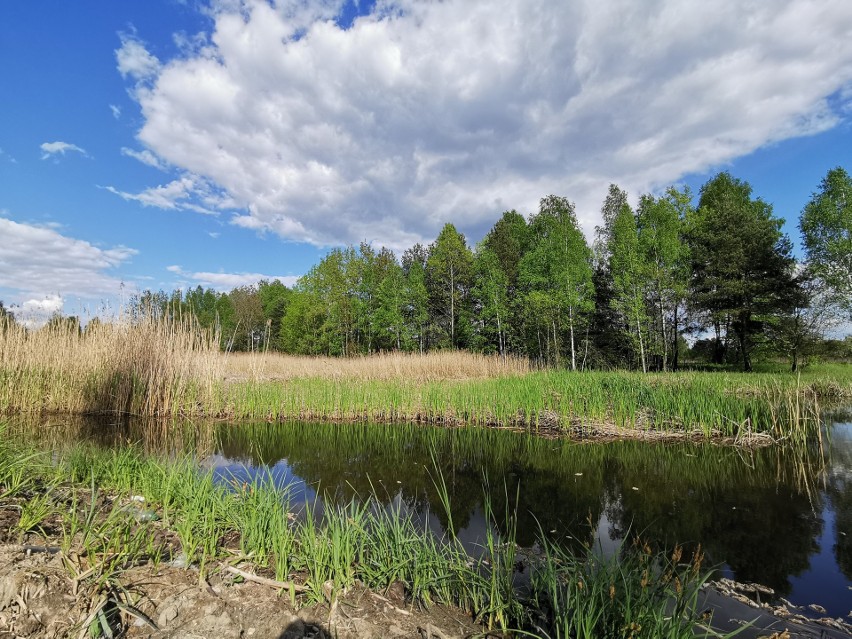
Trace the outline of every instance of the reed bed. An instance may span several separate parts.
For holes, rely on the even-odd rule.
[[[528,358],[500,357],[460,351],[440,351],[423,354],[394,352],[348,358],[295,356],[275,353],[235,353],[227,355],[224,364],[227,377],[235,381],[286,381],[302,378],[314,378],[330,380],[369,381],[392,381],[405,380],[420,383],[448,380],[488,379],[492,378],[523,375],[531,371],[532,367]]]
[[[334,601],[359,581],[376,593],[401,583],[409,605],[449,604],[468,612],[489,630],[518,631],[528,636],[576,638],[640,636],[692,638],[701,615],[697,596],[708,575],[700,551],[685,559],[677,547],[672,555],[653,554],[647,546],[626,547],[608,559],[588,547],[576,555],[540,536],[538,551],[523,551],[516,545],[516,513],[506,510],[502,527],[493,526],[478,552],[470,554],[452,532],[437,537],[426,524],[418,523],[399,501],[388,509],[371,496],[294,513],[288,491],[263,480],[251,484],[215,482],[210,472],[199,472],[189,461],[167,463],[144,456],[130,447],[113,452],[79,447],[62,455],[39,454],[0,439],[0,499],[22,511],[16,525],[22,535],[37,535],[47,519],[59,533],[60,552],[79,559],[66,562],[71,576],[103,603],[83,622],[91,631],[126,628],[109,610],[141,616],[145,614],[122,599],[121,572],[126,565],[172,560],[179,552],[183,565],[198,567],[200,580],[212,572],[266,572],[297,605]],[[434,484],[450,511],[448,490],[440,474]],[[92,568],[81,572],[80,558],[91,562]],[[485,511],[496,520],[500,518],[489,504]],[[41,506],[28,509],[25,519],[21,503]],[[177,547],[162,540],[177,536]]]
[[[827,375],[808,373],[797,377],[790,374],[668,373],[533,371],[525,361],[457,352],[421,355],[387,354],[355,359],[301,358],[270,354],[231,355],[218,351],[218,336],[198,328],[190,318],[180,321],[144,321],[132,324],[97,324],[82,331],[64,324],[31,332],[15,325],[0,331],[0,413],[29,411],[281,421],[292,419],[352,421],[395,421],[523,427],[553,433],[653,438],[672,433],[701,438],[720,436],[741,439],[763,432],[776,439],[808,437],[819,432],[818,417],[821,401],[852,396],[852,367],[836,367]]]
[[[116,413],[150,415],[165,415],[196,411],[219,391],[223,361],[215,335],[197,328],[191,319],[170,321],[142,321],[134,323],[90,323],[84,331],[70,324],[49,325],[37,331],[30,331],[18,324],[0,326],[0,412],[35,411],[74,413]]]

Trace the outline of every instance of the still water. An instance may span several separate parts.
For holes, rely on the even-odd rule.
[[[398,504],[439,532],[451,523],[463,541],[474,548],[488,526],[501,527],[506,511],[518,513],[518,544],[531,546],[539,531],[568,545],[593,544],[611,552],[627,536],[638,535],[660,549],[701,543],[710,565],[736,580],[763,583],[800,606],[819,602],[833,618],[852,614],[852,415],[848,410],[828,418],[825,446],[797,452],[776,447],[747,451],[707,444],[660,444],[640,442],[580,443],[542,439],[519,433],[488,430],[444,429],[399,425],[277,424],[197,424],[158,426],[134,422],[116,424],[55,417],[35,430],[52,443],[87,440],[106,446],[139,444],[152,453],[179,456],[191,454],[223,480],[243,482],[262,475],[290,488],[295,503],[320,499],[342,501],[375,493],[384,502]],[[449,516],[439,500],[436,481],[445,481],[452,507]],[[496,522],[486,519],[484,504],[487,495],[497,515]],[[19,421],[11,430],[34,432]]]

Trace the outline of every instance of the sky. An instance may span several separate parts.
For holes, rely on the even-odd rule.
[[[551,192],[574,200],[582,227],[590,238],[610,182],[623,187],[635,203],[641,193],[659,193],[670,185],[689,185],[696,194],[704,182],[723,169],[752,184],[754,194],[771,203],[798,249],[797,216],[830,168],[852,168],[852,4],[846,0],[693,0],[372,0],[8,0],[0,4],[0,301],[34,324],[56,311],[84,316],[114,312],[140,291],[205,286],[222,290],[277,277],[290,286],[333,247],[364,241],[400,252],[418,241],[427,244],[451,221],[474,245],[508,208],[530,215]]]

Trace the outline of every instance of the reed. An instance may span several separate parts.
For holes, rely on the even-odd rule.
[[[215,335],[197,328],[190,317],[184,320],[156,321],[146,320],[135,323],[92,323],[83,331],[69,324],[49,325],[37,331],[31,331],[18,324],[7,325],[0,333],[0,413],[31,410],[72,413],[121,413],[151,415],[165,415],[198,410],[216,391],[216,384],[222,377],[221,368],[222,358]]]
[[[419,383],[447,380],[484,379],[525,374],[533,370],[528,359],[513,357],[504,358],[461,351],[440,351],[423,354],[395,352],[349,358],[296,356],[261,352],[229,354],[225,356],[226,375],[233,381],[285,381],[302,378],[315,378],[333,380],[374,381],[408,380]]]
[[[425,355],[385,354],[354,359],[302,358],[260,353],[232,355],[218,351],[218,337],[187,319],[163,321],[144,320],[133,324],[95,324],[82,331],[64,324],[31,331],[14,325],[0,332],[0,413],[39,412],[89,413],[276,421],[295,419],[493,425],[586,435],[658,437],[669,433],[702,438],[720,436],[741,439],[763,432],[777,438],[803,439],[817,432],[820,400],[852,396],[852,367],[834,367],[797,376],[781,373],[744,374],[687,372],[646,375],[628,372],[532,371],[526,361],[457,352],[434,353]]]

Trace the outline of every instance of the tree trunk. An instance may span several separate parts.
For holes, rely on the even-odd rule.
[[[571,356],[571,370],[575,372],[576,368],[575,343],[574,331],[573,308],[569,306],[569,320],[570,334]]]
[[[661,338],[663,347],[662,364],[662,369],[664,373],[668,370],[668,342],[666,334],[665,315],[662,301],[662,297],[660,297],[660,310],[661,332]]]
[[[455,325],[454,302],[454,269],[451,265],[450,272],[450,310],[451,338],[451,347],[455,350]]]
[[[498,334],[498,346],[499,354],[502,358],[504,355],[504,345],[500,318],[499,307],[497,300],[495,295],[494,299],[496,318],[497,322]]]
[[[713,363],[718,364],[722,364],[724,361],[724,349],[721,337],[721,324],[718,319],[714,319],[714,325],[715,339],[713,355]]]
[[[552,323],[553,332],[554,356],[555,365],[558,369],[559,363],[559,350],[555,320],[553,318]]]
[[[671,367],[672,371],[677,371],[679,366],[678,322],[678,307],[675,303],[672,330],[672,363]]]
[[[647,373],[647,368],[644,349],[644,345],[642,336],[641,327],[638,314],[637,315],[637,326],[638,336],[640,348],[640,355],[643,373]]]
[[[742,312],[736,324],[735,330],[739,340],[742,357],[743,372],[751,372],[752,368],[748,344],[748,325],[750,321],[750,312]]]

